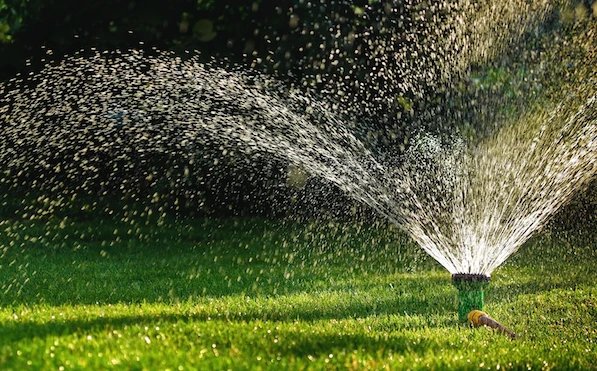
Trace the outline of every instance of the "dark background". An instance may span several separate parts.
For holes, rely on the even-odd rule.
[[[275,75],[291,84],[319,71],[312,65],[321,58],[321,51],[307,48],[307,44],[320,44],[332,37],[325,32],[312,34],[305,32],[318,23],[322,27],[331,22],[330,17],[342,17],[347,32],[367,26],[354,9],[368,5],[369,1],[339,2],[332,9],[319,7],[303,1],[216,1],[212,0],[144,1],[109,0],[103,1],[49,0],[0,1],[0,79],[6,80],[16,75],[37,71],[45,65],[82,50],[144,50],[150,54],[153,49],[170,50],[182,55],[188,51],[200,54],[203,59],[232,66],[238,65]],[[154,209],[161,209],[178,216],[219,215],[327,215],[343,217],[371,213],[348,198],[334,186],[321,179],[311,179],[300,189],[286,186],[287,164],[270,158],[253,159],[251,167],[243,167],[223,157],[215,167],[210,159],[195,165],[192,170],[199,180],[170,188],[166,180],[156,181],[150,187],[136,174],[120,174],[121,180],[99,178],[96,185],[82,190],[78,185],[86,180],[77,180],[66,186],[60,185],[59,192],[69,195],[85,193],[83,199],[74,208],[52,209],[53,214],[63,213],[85,219],[105,209],[118,210],[122,203],[148,204],[157,190],[161,195],[159,205],[150,205]],[[35,179],[40,177],[39,170],[34,170],[15,181],[7,192],[13,198],[39,199],[57,190],[54,184],[31,187]],[[156,154],[145,163],[146,170],[183,168],[185,160]],[[9,201],[5,209],[12,213],[24,213],[20,204]],[[28,210],[43,213],[44,206],[34,202]],[[110,182],[108,195],[96,196],[107,191],[99,182]],[[201,151],[219,153],[216,148],[206,145]],[[101,206],[86,207],[99,199]],[[120,182],[129,184],[123,192]],[[107,167],[102,174],[112,174]],[[367,58],[362,56],[363,66]]]
[[[341,24],[340,31],[343,35],[386,24],[383,1],[327,1],[209,0],[141,1],[119,0],[93,1],[58,0],[0,0],[0,80],[6,80],[16,75],[38,70],[46,63],[83,50],[169,49],[181,54],[187,51],[199,52],[204,59],[263,71],[291,84],[297,81],[311,81],[310,88],[318,89],[315,77],[325,51],[307,45],[327,45],[334,37],[325,28],[331,24]],[[323,214],[337,217],[358,216],[372,217],[370,210],[348,199],[332,185],[317,179],[311,179],[300,189],[286,186],[286,163],[264,159],[250,168],[241,168],[223,159],[212,182],[201,186],[194,184],[168,191],[161,201],[176,215],[238,215],[259,214],[270,215],[302,213],[313,215]],[[353,96],[357,119],[367,123],[374,130],[396,134],[400,143],[416,124],[406,113],[399,122],[390,118],[410,111],[408,92],[404,92],[406,103],[371,110],[367,103],[367,89]],[[597,195],[593,185],[556,217],[553,224],[568,225],[572,219],[576,223],[592,225]],[[340,67],[350,67],[352,79],[364,78],[375,62],[366,55],[360,55],[356,44],[346,60],[335,66],[326,66],[325,74],[341,77]],[[112,197],[120,201],[145,199],[154,194],[154,190],[145,190],[142,185],[125,196]],[[405,27],[419,28],[408,8],[403,11]],[[179,160],[158,158],[153,165],[170,167]],[[9,192],[22,192],[23,197],[34,197],[29,190],[13,188]],[[193,193],[201,193],[202,204],[188,196]],[[593,1],[576,1],[573,6],[583,3],[590,10]],[[550,23],[557,23],[558,14],[553,14]],[[208,171],[199,164],[195,172]],[[375,90],[376,84],[371,82],[370,89]],[[361,11],[367,8],[366,17]],[[108,204],[114,200],[102,200]]]

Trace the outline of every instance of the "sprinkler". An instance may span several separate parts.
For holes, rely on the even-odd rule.
[[[472,310],[468,315],[468,320],[474,327],[487,326],[496,329],[512,339],[515,339],[517,336],[514,332],[508,329],[498,322],[490,318],[486,313],[479,310]]]
[[[483,310],[484,304],[484,288],[490,283],[490,277],[483,274],[471,274],[457,273],[452,275],[452,282],[458,290],[458,314],[461,322],[467,322],[469,313],[474,310]]]

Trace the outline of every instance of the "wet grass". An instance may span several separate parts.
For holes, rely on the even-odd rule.
[[[597,252],[590,238],[573,240],[544,234],[532,240],[493,275],[493,281],[486,293],[486,311],[521,335],[515,342],[487,329],[474,329],[458,324],[454,290],[447,272],[420,251],[404,235],[385,226],[324,222],[302,223],[247,219],[222,221],[203,220],[190,223],[176,222],[140,226],[116,221],[63,222],[4,222],[0,226],[0,370],[44,369],[380,369],[592,369],[597,363]]]

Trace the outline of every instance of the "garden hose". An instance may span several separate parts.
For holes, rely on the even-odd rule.
[[[490,318],[486,313],[479,310],[472,310],[468,315],[468,319],[470,323],[476,327],[487,326],[496,329],[512,339],[515,339],[517,336],[514,332],[508,329],[498,322]]]

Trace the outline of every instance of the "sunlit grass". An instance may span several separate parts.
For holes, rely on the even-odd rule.
[[[457,322],[455,294],[448,273],[398,232],[381,225],[318,222],[303,224],[252,219],[231,221],[205,220],[189,223],[177,222],[139,227],[120,222],[104,221],[71,223],[5,222],[0,227],[0,368],[4,370],[41,369],[238,369],[255,368],[278,369],[382,369],[429,369],[592,368],[597,360],[597,279],[593,273],[597,267],[597,253],[590,242],[542,236],[533,240],[496,272],[486,294],[487,312],[521,335],[514,341],[485,329],[471,329]]]

